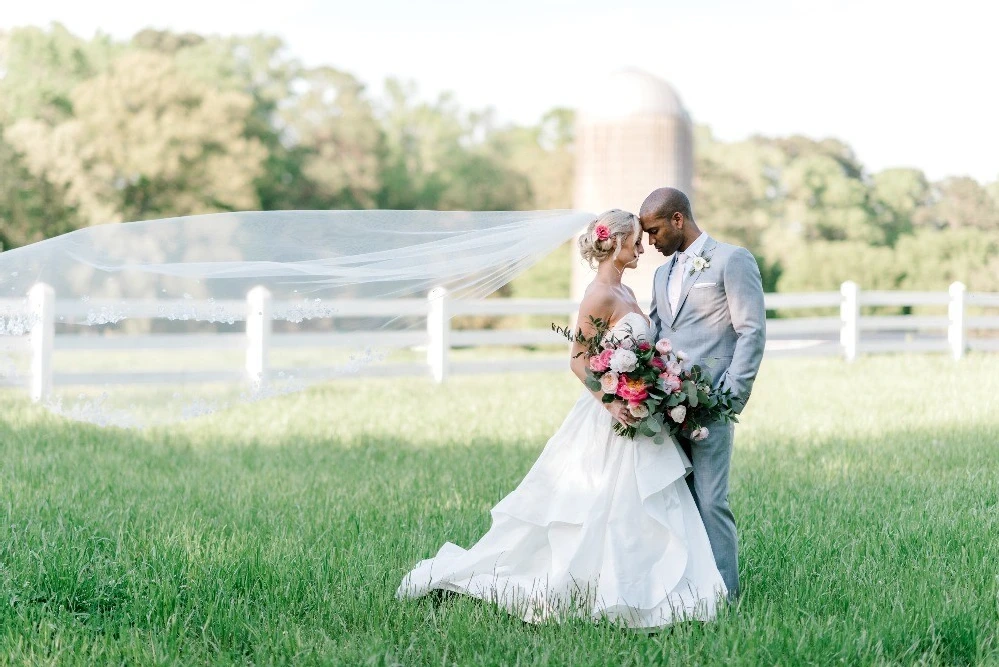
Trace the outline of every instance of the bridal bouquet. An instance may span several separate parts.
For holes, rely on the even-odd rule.
[[[663,338],[655,346],[656,351],[665,362],[665,370],[659,377],[659,383],[667,397],[659,403],[662,428],[672,436],[682,435],[694,441],[704,440],[709,434],[706,424],[717,421],[726,422],[737,422],[738,418],[733,408],[733,398],[730,390],[721,390],[713,387],[711,377],[701,366],[696,364],[688,365],[686,356],[682,351],[674,350],[669,339]]]
[[[661,339],[655,346],[634,336],[630,331],[621,335],[607,334],[607,323],[600,319],[590,318],[597,333],[589,339],[578,333],[577,340],[588,348],[582,353],[588,357],[586,385],[591,391],[601,391],[603,403],[626,402],[628,411],[638,420],[632,427],[615,421],[614,432],[629,437],[641,432],[661,445],[667,436],[681,434],[694,440],[702,440],[708,436],[708,430],[704,425],[716,420],[738,421],[732,409],[731,392],[712,389],[710,376],[698,365],[685,366],[686,357],[682,351],[674,350],[669,339]]]

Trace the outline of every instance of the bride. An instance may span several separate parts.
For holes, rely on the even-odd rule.
[[[527,622],[572,617],[609,620],[631,628],[653,630],[681,620],[711,620],[727,591],[717,568],[705,529],[685,480],[692,464],[672,437],[661,446],[639,433],[632,439],[614,433],[614,420],[629,424],[634,421],[623,402],[602,403],[601,393],[585,389],[520,485],[491,509],[492,525],[485,535],[467,550],[448,541],[434,557],[421,561],[405,576],[395,595],[399,598],[419,597],[433,590],[453,591],[492,602]],[[596,275],[584,293],[576,319],[584,336],[594,336],[590,316],[610,323],[609,333],[626,334],[654,343],[651,325],[621,277],[623,270],[636,267],[643,250],[642,230],[635,214],[611,209],[592,221],[578,241],[582,256],[597,266]],[[579,342],[572,345],[570,366],[574,374],[584,382],[588,361]],[[610,230],[609,238],[598,239],[594,228],[601,224]]]

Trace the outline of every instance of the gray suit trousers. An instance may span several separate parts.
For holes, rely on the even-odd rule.
[[[693,442],[683,437],[678,437],[678,442],[693,464],[693,471],[685,478],[700,513],[710,542],[717,566],[729,591],[730,600],[739,594],[738,557],[738,542],[735,521],[728,501],[730,464],[733,448],[734,424],[717,422],[708,425],[709,435],[704,441]]]

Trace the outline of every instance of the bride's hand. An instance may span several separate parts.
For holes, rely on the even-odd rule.
[[[626,403],[619,401],[603,404],[613,417],[626,426],[634,426],[638,421],[630,412]]]

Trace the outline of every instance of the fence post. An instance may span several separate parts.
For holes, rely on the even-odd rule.
[[[435,382],[442,383],[449,373],[450,321],[447,304],[447,290],[442,287],[435,287],[428,295],[428,307],[427,328],[429,340],[427,351],[427,362],[430,368],[431,374]]]
[[[53,381],[52,355],[54,338],[54,289],[45,283],[37,283],[28,292],[29,314],[34,320],[30,332],[30,344],[32,352],[30,394],[32,401],[37,402],[45,398],[51,393]]]
[[[246,369],[249,380],[255,386],[259,386],[265,381],[268,365],[268,354],[272,329],[271,294],[265,287],[258,285],[250,290],[247,295],[246,334],[247,338]]]
[[[854,281],[847,281],[841,284],[841,335],[840,340],[845,360],[851,362],[857,358],[859,343],[859,320],[860,316],[859,299],[859,287]]]
[[[948,289],[950,298],[948,306],[949,323],[948,330],[948,342],[954,359],[959,360],[963,357],[967,344],[967,336],[965,316],[966,286],[960,282],[953,282]]]

